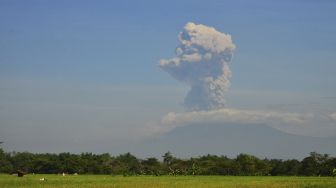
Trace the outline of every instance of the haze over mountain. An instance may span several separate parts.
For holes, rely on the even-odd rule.
[[[159,137],[150,139],[133,145],[128,148],[131,151],[140,156],[158,156],[168,151],[180,157],[189,157],[210,154],[225,155],[234,157],[240,153],[252,154],[259,157],[276,158],[280,158],[284,159],[293,158],[301,159],[306,156],[311,152],[325,153],[329,154],[336,155],[336,137],[319,137],[303,136],[285,133],[265,125],[257,124],[218,124],[203,124],[191,125],[177,128]]]

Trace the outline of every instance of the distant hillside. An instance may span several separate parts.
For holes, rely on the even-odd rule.
[[[140,155],[158,156],[166,151],[170,151],[177,156],[182,157],[187,157],[208,154],[206,153],[221,155],[225,155],[233,157],[240,153],[248,153],[259,157],[278,158],[286,159],[291,158],[296,158],[300,159],[308,155],[310,152],[315,151],[319,153],[326,153],[336,155],[336,137],[320,138],[306,136],[302,136],[285,133],[265,125],[223,124],[216,124],[204,125],[198,124],[178,128],[157,138],[148,139],[140,143],[136,143],[129,148],[131,152]]]

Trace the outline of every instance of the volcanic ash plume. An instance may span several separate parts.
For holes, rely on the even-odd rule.
[[[181,44],[176,49],[176,57],[169,59],[164,59],[160,60],[160,67],[171,75],[177,80],[185,82],[192,87],[185,98],[185,106],[192,110],[207,110],[223,108],[225,103],[224,95],[230,84],[229,78],[231,77],[231,72],[228,65],[232,58],[235,47],[231,39],[230,35],[222,33],[211,27],[199,24],[189,23],[185,25],[185,26],[183,31],[177,36]]]

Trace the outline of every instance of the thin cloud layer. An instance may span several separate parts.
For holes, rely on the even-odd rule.
[[[334,121],[335,121],[336,124],[336,112],[329,114],[329,117]]]
[[[187,23],[184,28],[184,29],[178,36],[180,44],[176,49],[176,57],[169,59],[160,59],[160,67],[176,79],[190,85],[191,89],[185,98],[184,105],[191,110],[203,110],[218,109],[224,107],[225,103],[225,93],[230,85],[231,72],[228,65],[232,58],[235,47],[233,43],[230,35],[222,33],[213,28],[201,24]]]
[[[160,132],[166,132],[178,127],[202,123],[205,125],[214,123],[217,124],[219,123],[224,125],[232,123],[247,124],[264,124],[284,132],[300,135],[311,136],[336,136],[336,128],[335,121],[336,113],[328,116],[326,115],[319,115],[311,113],[294,113],[269,111],[246,110],[227,108],[207,111],[197,111],[181,113],[170,112],[161,119],[160,128]]]
[[[232,123],[255,124],[290,124],[294,124],[301,125],[307,121],[311,116],[310,114],[286,113],[276,112],[270,112],[247,110],[242,110],[236,109],[225,108],[221,109],[208,111],[197,111],[181,113],[177,113],[171,112],[164,116],[161,121],[161,125],[165,128],[162,129],[167,130],[182,126],[190,125],[196,123]]]
[[[165,124],[183,123],[203,122],[202,121],[206,122],[211,121],[228,122],[251,123],[261,123],[267,121],[271,121],[287,123],[293,123],[300,124],[304,123],[306,119],[311,116],[295,113],[291,113],[269,112],[246,110],[224,108],[220,109],[211,111],[197,111],[182,113],[178,114],[173,112],[167,114],[161,121]]]

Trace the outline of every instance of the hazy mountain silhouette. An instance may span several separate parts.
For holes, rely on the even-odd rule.
[[[336,154],[336,137],[321,138],[317,137],[303,136],[288,134],[265,125],[225,124],[213,124],[205,125],[197,124],[177,128],[159,137],[146,140],[140,143],[134,144],[130,149],[136,154],[148,156],[156,156],[165,152],[170,151],[175,155],[181,157],[188,157],[209,154],[226,155],[230,157],[234,157],[240,153],[246,153],[255,155],[259,157],[277,158],[281,158],[285,159],[290,158],[296,158],[300,159],[309,155],[310,152],[315,151],[321,153]]]

